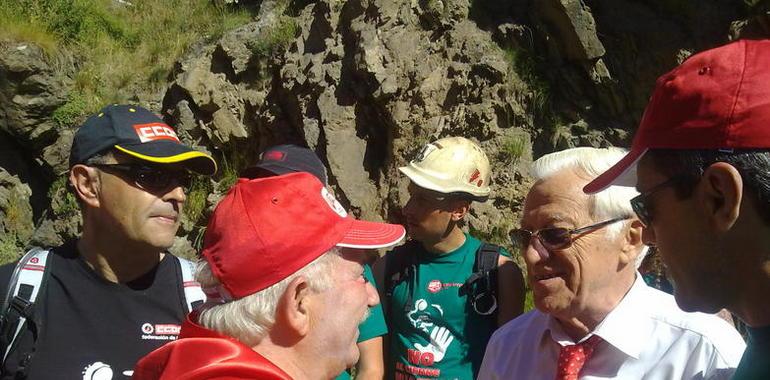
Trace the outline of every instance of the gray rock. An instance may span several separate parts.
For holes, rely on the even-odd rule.
[[[23,249],[29,244],[34,228],[32,210],[29,200],[32,194],[31,189],[20,181],[18,177],[10,174],[0,167],[0,260],[7,262],[16,258],[15,253],[23,253]]]
[[[548,26],[555,37],[561,52],[569,60],[589,60],[601,57],[605,54],[605,48],[597,36],[596,25],[592,13],[582,0],[543,0],[535,2],[535,8],[538,14]]]

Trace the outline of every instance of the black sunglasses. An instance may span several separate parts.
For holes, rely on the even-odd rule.
[[[191,181],[191,173],[185,170],[172,170],[139,164],[92,164],[92,166],[108,172],[118,173],[133,182],[141,189],[151,192],[163,191],[180,186],[184,188],[188,188]]]
[[[537,238],[547,250],[560,250],[568,248],[576,238],[588,233],[593,232],[605,226],[621,221],[629,219],[628,215],[607,220],[587,226],[574,229],[560,228],[555,227],[542,229],[534,232],[523,229],[512,229],[509,234],[514,247],[521,250],[525,249],[529,246],[532,237]]]
[[[649,227],[652,220],[652,206],[650,200],[651,195],[667,187],[672,185],[684,178],[680,176],[674,176],[665,181],[654,186],[645,192],[631,199],[630,201],[632,208],[640,221],[645,227]]]

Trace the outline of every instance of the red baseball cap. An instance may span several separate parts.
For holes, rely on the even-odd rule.
[[[636,186],[636,164],[649,149],[737,149],[770,148],[770,39],[758,40],[741,40],[693,55],[678,67],[659,78],[635,136],[629,153],[616,164],[584,187],[584,192],[589,194],[598,192],[612,185]]]
[[[299,270],[335,246],[368,249],[388,247],[398,243],[405,237],[405,229],[402,225],[362,221],[353,218],[315,176],[304,171],[280,176],[252,179],[241,178],[220,202],[214,211],[206,230],[202,254],[210,265],[213,273],[220,280],[219,296],[225,299],[237,299],[252,294],[275,284]]]

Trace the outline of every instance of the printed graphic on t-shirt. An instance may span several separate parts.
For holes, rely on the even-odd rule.
[[[83,372],[83,380],[112,380],[114,375],[114,371],[110,365],[100,361],[98,361],[85,366]],[[130,378],[133,374],[133,370],[126,370],[121,373],[123,377]]]
[[[440,305],[436,304],[430,304],[424,299],[418,299],[415,303],[413,308],[407,314],[407,318],[414,327],[423,331],[429,335],[430,339],[427,344],[413,343],[414,349],[409,349],[407,353],[409,362],[413,364],[430,367],[435,363],[442,361],[446,353],[448,348],[455,339],[448,328],[436,325],[434,321],[442,321],[444,312]],[[435,376],[439,373],[434,374],[424,374],[430,376]],[[434,318],[431,313],[436,313]],[[413,372],[408,369],[404,368],[409,372]]]

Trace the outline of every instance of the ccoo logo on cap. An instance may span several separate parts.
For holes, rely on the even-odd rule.
[[[87,119],[75,134],[70,153],[70,166],[86,163],[90,157],[115,149],[140,160],[155,164],[180,164],[197,173],[210,175],[216,173],[216,162],[208,155],[182,143],[174,130],[149,110],[133,105],[109,105]]]

